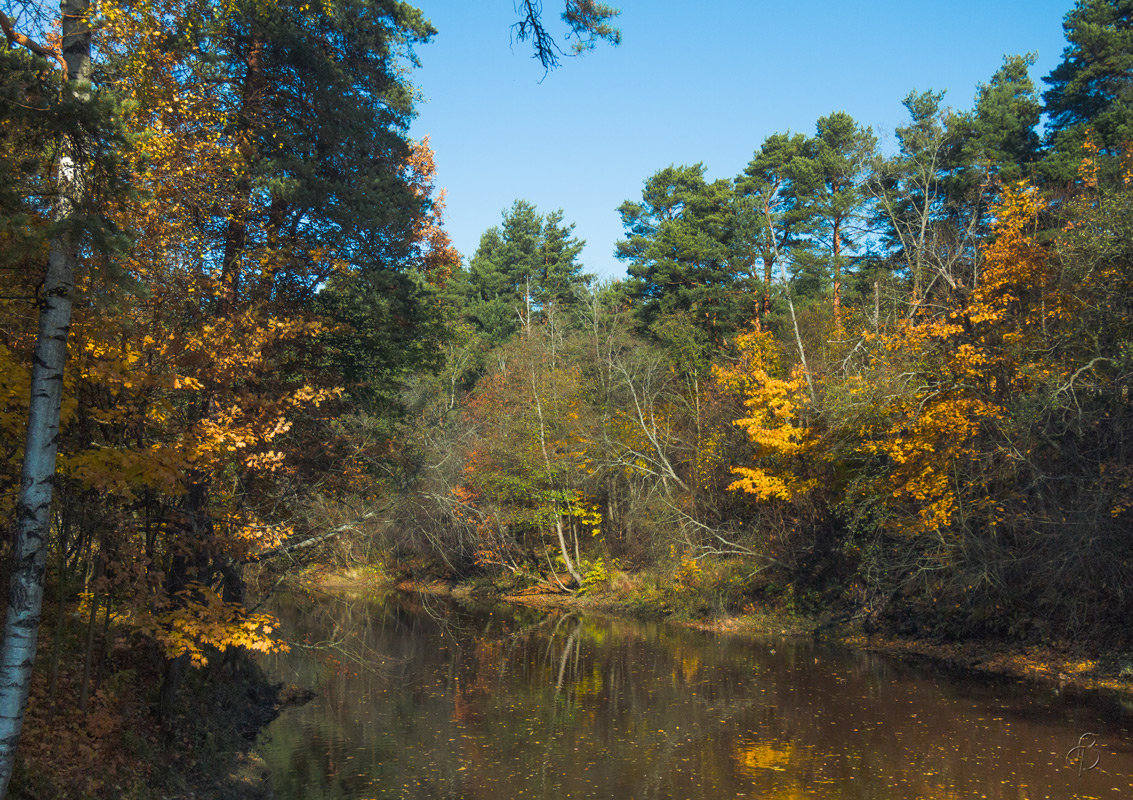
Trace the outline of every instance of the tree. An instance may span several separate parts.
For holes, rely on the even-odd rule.
[[[736,178],[737,212],[737,249],[739,257],[751,259],[752,278],[761,280],[762,286],[759,314],[761,322],[769,313],[771,289],[775,268],[786,254],[799,219],[798,197],[794,191],[793,179],[797,159],[802,157],[805,139],[802,134],[777,133],[767,138],[755,154],[742,175]],[[762,266],[762,275],[755,274],[757,264]]]
[[[735,227],[732,186],[726,180],[706,181],[702,164],[687,166],[668,166],[646,180],[641,201],[627,201],[619,207],[626,238],[617,243],[616,257],[627,263],[629,278],[625,289],[639,303],[637,313],[641,327],[649,329],[668,315],[683,314],[714,344],[719,344],[751,315],[744,272],[748,269],[735,258],[732,250]]]
[[[538,255],[539,265],[535,299],[540,308],[546,309],[552,307],[567,309],[577,304],[579,292],[593,279],[592,275],[581,273],[582,266],[578,259],[586,242],[572,236],[576,224],[563,225],[564,214],[561,208],[548,213],[544,218],[541,236],[542,241]]]
[[[973,112],[961,115],[957,121],[963,141],[960,156],[966,179],[958,192],[970,196],[974,185],[992,178],[1005,185],[1027,178],[1039,156],[1039,137],[1037,131],[1042,111],[1036,88],[1029,76],[1029,68],[1034,64],[1035,54],[1009,55],[987,84],[978,86]]]
[[[57,186],[52,215],[54,227],[42,291],[42,300],[30,388],[30,399],[14,548],[14,566],[10,574],[9,597],[3,641],[0,645],[0,798],[7,794],[29,692],[41,613],[63,387],[77,261],[82,235],[80,219],[85,201],[87,173],[80,132],[74,131],[60,139],[56,161]],[[63,61],[62,92],[72,111],[83,111],[91,99],[91,36],[89,0],[62,0],[60,10],[61,30],[60,57],[25,36],[19,39],[4,16],[4,29],[10,41],[16,41],[42,57],[53,56]]]
[[[818,482],[810,473],[814,468],[807,460],[813,460],[814,436],[805,419],[809,406],[805,380],[799,368],[784,370],[782,350],[767,331],[744,333],[737,337],[736,348],[739,357],[736,363],[713,368],[716,381],[725,389],[740,396],[749,415],[733,422],[744,429],[755,448],[755,463],[750,466],[733,466],[731,471],[737,478],[727,489],[748,493],[763,501],[791,501],[817,488]]]
[[[817,120],[816,135],[808,140],[804,148],[806,159],[800,162],[796,185],[798,201],[813,248],[820,261],[826,261],[825,275],[830,275],[832,307],[836,323],[840,325],[843,276],[850,266],[850,256],[858,245],[857,223],[861,220],[869,198],[865,186],[876,141],[870,127],[863,128],[846,112],[835,112]]]
[[[1077,0],[1074,8],[1066,15],[1063,25],[1068,43],[1063,52],[1062,61],[1044,80],[1050,88],[1042,95],[1048,117],[1047,140],[1052,150],[1046,160],[1046,170],[1053,179],[1064,182],[1073,181],[1082,154],[1081,149],[1088,136],[1104,155],[1114,156],[1126,142],[1133,141],[1133,0]]]
[[[909,313],[914,313],[928,297],[938,295],[945,304],[950,291],[973,283],[975,258],[974,242],[979,230],[979,219],[960,214],[948,191],[958,171],[957,154],[961,140],[957,128],[957,117],[951,110],[942,106],[943,92],[926,91],[922,93],[911,92],[903,101],[911,120],[896,130],[900,150],[892,158],[877,159],[872,188],[892,255],[911,284],[912,296]]]
[[[591,276],[584,274],[578,257],[585,243],[571,235],[574,225],[563,225],[563,213],[561,209],[543,216],[529,201],[517,200],[502,215],[502,224],[485,231],[476,252],[470,261],[467,287],[469,292],[469,315],[493,343],[500,343],[522,327],[528,329],[540,317],[547,318],[554,308],[565,309],[574,303],[577,290],[587,283]]]
[[[462,493],[483,516],[480,525],[479,562],[505,566],[517,572],[525,562],[538,564],[546,555],[546,537],[552,532],[564,567],[576,583],[582,583],[578,565],[580,546],[577,535],[568,536],[563,524],[582,503],[579,481],[585,479],[581,467],[587,446],[580,435],[578,422],[583,401],[578,367],[560,356],[554,333],[543,325],[505,343],[499,369],[482,378],[468,404],[468,416],[477,433],[467,457]]]
[[[155,263],[175,266],[173,278],[191,286],[189,302],[162,315],[186,355],[180,433],[190,454],[178,496],[168,498],[180,531],[165,559],[165,591],[173,608],[195,602],[198,587],[220,582],[229,601],[243,595],[238,565],[249,556],[236,535],[240,528],[298,514],[300,474],[325,451],[302,446],[305,435],[333,443],[320,416],[348,383],[358,397],[364,380],[382,385],[427,350],[429,320],[415,237],[430,200],[421,194],[407,129],[414,102],[402,66],[433,32],[418,10],[406,5],[355,0],[335,5],[241,3],[190,7],[186,21],[172,11],[122,16],[115,69],[138,96],[158,96],[166,102],[144,104],[141,123],[184,147],[181,163],[167,151],[153,154],[164,173],[141,165],[136,184],[162,194],[179,213],[172,222],[193,228],[191,237],[169,236],[168,223],[147,226],[144,245]],[[161,707],[167,713],[189,653],[170,650]],[[160,71],[141,72],[131,58],[131,35],[143,39],[142,52],[161,52]],[[186,162],[193,164],[219,189],[211,198],[186,180]]]

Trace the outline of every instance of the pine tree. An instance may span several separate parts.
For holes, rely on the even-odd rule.
[[[563,226],[564,215],[561,209],[542,216],[531,202],[517,199],[502,215],[502,224],[485,231],[475,254],[469,263],[468,282],[468,315],[492,343],[501,343],[521,328],[528,328],[555,307],[562,308],[573,304],[577,289],[587,284],[591,276],[584,274],[578,258],[585,243],[572,236],[574,224]]]
[[[1035,63],[1033,54],[1005,56],[1003,64],[994,74],[988,83],[978,87],[973,111],[960,117],[960,133],[963,140],[960,157],[968,177],[959,191],[962,195],[970,193],[974,183],[993,178],[1003,185],[1025,179],[1038,158],[1040,141],[1037,130],[1042,110],[1035,85],[1029,76],[1029,68]]]
[[[786,257],[801,216],[794,178],[806,141],[802,134],[777,133],[767,138],[735,183],[737,214],[736,247],[738,256],[750,262],[752,285],[762,284],[759,309],[759,320],[765,318],[770,309],[771,288],[775,270]],[[760,275],[755,271],[762,266]]]
[[[852,257],[858,245],[859,224],[864,217],[870,199],[865,186],[877,141],[870,128],[861,126],[846,112],[835,112],[817,120],[816,135],[807,141],[804,148],[805,160],[800,160],[795,183],[799,202],[817,263],[824,266],[823,277],[830,279],[832,308],[836,323],[841,317],[842,291],[843,280],[852,263]]]
[[[626,237],[617,244],[617,257],[626,262],[630,277],[625,286],[630,295],[639,302],[637,313],[641,327],[651,328],[669,315],[681,315],[718,345],[752,315],[744,266],[733,251],[736,222],[731,183],[724,180],[706,181],[703,164],[665,167],[646,181],[641,202],[628,201],[619,208]]]
[[[1093,144],[1104,154],[1115,155],[1125,143],[1133,140],[1133,0],[1080,0],[1066,16],[1063,25],[1068,43],[1063,52],[1062,62],[1043,80],[1051,87],[1042,95],[1048,117],[1047,140],[1052,150],[1043,167],[1052,179],[1068,183],[1075,178],[1088,132]]]

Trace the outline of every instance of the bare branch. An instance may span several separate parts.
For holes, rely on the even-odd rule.
[[[338,526],[322,534],[296,542],[286,542],[279,546],[251,556],[247,560],[247,562],[257,562],[316,546],[332,539],[346,532],[354,530],[361,521],[374,517],[379,511],[371,511],[356,519]]]
[[[11,19],[0,11],[0,26],[10,44],[19,45],[46,59],[56,61],[61,67],[65,74],[67,71],[67,66],[61,52],[39,44],[27,36],[17,31]]]
[[[513,25],[514,36],[517,41],[524,42],[531,39],[534,51],[534,57],[538,59],[545,70],[549,71],[559,65],[559,56],[563,53],[542,23],[542,3],[537,0],[517,0],[516,9],[521,15],[521,19]]]
[[[566,0],[562,18],[568,26],[567,39],[573,38],[572,55],[578,55],[593,49],[599,40],[604,40],[616,46],[621,42],[621,32],[609,22],[621,13],[616,9],[594,0]],[[533,57],[539,60],[545,71],[549,72],[560,64],[560,56],[566,55],[548,31],[542,20],[543,8],[541,0],[515,0],[514,6],[521,19],[512,26],[514,39],[523,42],[530,40],[534,49]]]

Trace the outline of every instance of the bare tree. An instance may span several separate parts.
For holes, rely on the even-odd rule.
[[[953,129],[955,116],[949,109],[940,107],[942,93],[926,92],[907,96],[904,103],[912,118],[909,124],[896,130],[901,147],[899,155],[890,159],[879,159],[875,166],[872,192],[888,229],[887,234],[905,262],[913,284],[913,299],[908,312],[911,317],[929,298],[942,293],[938,286],[943,282],[945,296],[965,286],[971,288],[976,281],[977,243],[982,232],[980,225],[988,200],[987,183],[977,186],[962,205],[949,198],[946,182],[954,166],[957,135]]]

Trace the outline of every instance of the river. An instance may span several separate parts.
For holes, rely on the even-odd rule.
[[[278,800],[580,798],[716,800],[720,798],[902,800],[906,798],[1108,800],[1133,799],[1133,713],[1116,702],[1082,703],[1052,689],[1024,683],[963,678],[802,639],[755,639],[688,631],[677,626],[542,612],[507,606],[472,608],[423,597],[366,601],[292,597],[282,598],[276,610],[300,645],[264,660],[273,679],[316,689],[319,695],[306,705],[286,710],[265,732],[260,749],[272,770]]]

